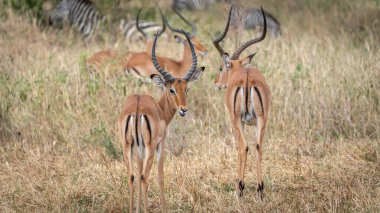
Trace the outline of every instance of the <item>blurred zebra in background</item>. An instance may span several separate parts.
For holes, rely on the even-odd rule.
[[[192,10],[201,10],[205,9],[210,5],[217,2],[217,0],[173,0],[172,8],[175,10],[181,10],[185,9]]]
[[[244,23],[244,29],[254,29],[259,27],[263,27],[263,19],[262,14],[260,9],[254,8],[245,8],[237,6],[233,8],[232,15],[232,19],[237,21],[231,21],[231,25],[235,27],[239,27],[240,23]],[[239,1],[235,0],[173,0],[172,6],[173,10],[181,10],[185,9],[192,10],[203,10],[208,8],[211,4],[218,3],[223,3],[239,5]],[[276,37],[281,35],[281,29],[280,22],[272,15],[266,12],[265,12],[267,24],[268,29],[271,31],[272,36]]]
[[[254,29],[259,27],[263,27],[263,16],[261,10],[256,8],[242,8],[244,15],[245,20],[243,21],[245,30],[246,29]],[[266,12],[265,13],[267,26],[268,28],[271,32],[272,36],[276,37],[280,35],[281,35],[281,27],[279,21],[272,15]],[[235,13],[231,14],[234,15],[234,14]]]
[[[120,22],[119,28],[121,32],[121,33],[126,39],[133,40],[138,37],[139,32],[136,26],[136,20],[129,21],[125,21],[123,18]],[[152,32],[154,33],[162,30],[162,26],[155,22],[139,20],[139,25],[142,30],[147,33]]]
[[[89,40],[93,35],[99,26],[99,22],[104,22],[105,18],[98,10],[95,6],[92,1],[88,0],[62,0],[49,15],[49,25],[58,25],[67,22],[72,26],[77,28],[83,36],[85,40]]]

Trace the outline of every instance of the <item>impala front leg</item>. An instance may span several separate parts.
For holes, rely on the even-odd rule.
[[[163,169],[165,154],[164,149],[164,145],[163,141],[161,141],[158,146],[159,146],[157,151],[158,163],[158,182],[160,189],[160,197],[161,201],[162,209],[163,212],[167,212],[166,204],[164,194],[164,182]]]

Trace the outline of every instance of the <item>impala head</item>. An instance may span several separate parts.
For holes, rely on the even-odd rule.
[[[197,30],[195,25],[186,19],[176,10],[173,11],[187,24],[192,27],[192,32],[190,35],[190,39],[192,43],[194,46],[196,53],[202,56],[207,56],[208,52],[207,48],[203,45],[201,43],[197,38]],[[177,43],[180,43],[186,46],[187,46],[187,42],[181,37],[177,35],[174,36],[174,37]],[[181,33],[183,32],[179,29],[172,27],[166,19],[167,18],[164,19],[166,24],[173,32]]]
[[[140,26],[139,24],[140,16],[142,9],[143,8],[140,8],[137,14],[136,21],[136,28],[142,35],[141,39],[146,41],[148,40],[148,36],[143,30]],[[160,32],[160,35],[166,30],[165,19],[162,12],[160,8],[159,9],[159,10],[162,21],[163,28],[162,29]]]
[[[186,98],[188,90],[188,83],[192,81],[197,80],[200,76],[200,74],[204,71],[204,67],[198,68],[197,70],[197,59],[193,44],[192,44],[190,39],[188,35],[182,29],[181,33],[183,33],[186,37],[192,53],[192,64],[186,74],[181,78],[174,78],[169,72],[165,70],[158,64],[156,56],[156,46],[157,40],[160,34],[161,33],[156,33],[152,49],[152,60],[153,64],[159,73],[160,74],[154,74],[150,76],[153,81],[159,86],[165,88],[165,92],[169,95],[171,102],[179,112],[180,116],[185,116],[188,110],[188,107],[186,102]]]
[[[214,83],[218,89],[226,88],[227,86],[229,73],[244,67],[250,63],[253,57],[257,53],[254,53],[242,59],[238,59],[243,51],[250,46],[261,41],[265,39],[267,29],[265,13],[262,7],[261,8],[262,13],[264,21],[264,28],[261,36],[257,38],[252,39],[244,43],[233,53],[232,57],[226,52],[222,48],[219,43],[224,39],[227,34],[229,27],[231,18],[232,10],[231,6],[229,13],[228,19],[225,28],[224,32],[217,38],[212,42],[220,54],[222,61],[220,66],[216,77]]]

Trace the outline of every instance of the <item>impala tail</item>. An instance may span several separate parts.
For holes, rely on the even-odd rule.
[[[240,101],[240,116],[242,121],[246,123],[250,123],[254,120],[259,116],[264,114],[264,109],[262,96],[259,88],[258,85],[248,79],[248,72],[246,72],[247,76],[242,82],[243,82],[241,85],[236,88],[234,96],[234,104],[235,112]]]

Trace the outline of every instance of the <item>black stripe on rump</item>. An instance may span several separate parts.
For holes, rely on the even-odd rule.
[[[258,88],[256,87],[254,87],[255,90],[259,98],[262,109],[263,114],[264,113],[263,102],[262,101],[262,97],[260,92]]]
[[[248,72],[246,72],[246,84],[245,93],[246,91],[245,96],[245,101],[246,113],[248,113]]]
[[[127,134],[129,122],[132,115],[130,115],[127,117],[126,124],[126,125],[124,133],[126,135]],[[131,146],[133,146],[133,139],[132,142]],[[126,136],[125,137],[126,139]]]
[[[151,127],[150,122],[147,116],[148,115],[143,115],[145,120],[147,124],[147,126],[149,133],[149,140],[150,138],[149,143],[151,143],[152,135]]]
[[[235,93],[234,98],[234,103],[233,101],[234,107],[234,114],[235,112],[236,108],[235,110],[236,106],[236,101],[239,90],[240,92],[241,87],[238,87]]]

